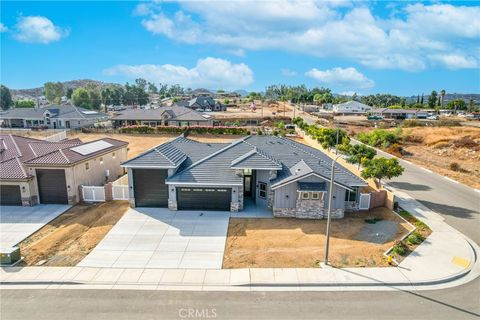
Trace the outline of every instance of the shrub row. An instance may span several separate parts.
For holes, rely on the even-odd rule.
[[[183,133],[200,134],[207,134],[230,135],[249,135],[250,131],[246,128],[241,127],[213,126],[198,126],[184,127],[162,126],[153,127],[142,125],[136,125],[134,126],[128,126],[119,128],[119,133],[139,133],[143,134],[154,133],[166,133],[179,134]]]

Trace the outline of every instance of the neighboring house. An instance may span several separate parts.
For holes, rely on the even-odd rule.
[[[169,107],[162,107],[155,109],[132,109],[123,111],[112,118],[113,127],[119,127],[133,125],[146,125],[154,127],[159,126],[209,126],[213,125],[213,119],[211,116],[197,112],[189,108],[176,106]]]
[[[102,112],[90,110],[73,106],[74,105],[60,105],[56,106],[52,105],[44,108],[16,108],[0,113],[1,123],[1,127],[16,128],[32,128],[39,127],[43,128],[60,129],[79,128],[92,125],[98,122],[108,120],[108,115]]]
[[[419,119],[423,119],[427,118],[429,114],[429,110],[413,109],[397,109],[381,108],[379,109],[373,109],[371,114],[379,115],[386,119],[394,119],[398,120],[418,118]]]
[[[186,107],[194,110],[203,111],[211,110],[212,111],[224,111],[226,110],[226,106],[217,101],[215,101],[212,97],[208,96],[199,96],[201,97],[196,97],[187,101],[179,101],[174,104],[177,106]]]
[[[28,206],[43,203],[74,204],[80,200],[79,193],[79,185],[103,185],[108,181],[113,181],[123,174],[120,164],[127,159],[127,142],[109,138],[102,139],[86,143],[82,143],[79,139],[67,140],[60,142],[52,142],[13,135],[0,135],[0,204],[5,205],[21,205]]]
[[[173,210],[212,210],[237,211],[242,210],[247,203],[272,210],[274,215],[278,217],[323,218],[328,207],[330,176],[332,159],[320,151],[289,139],[272,136],[249,136],[228,144],[224,143],[201,143],[181,136],[156,147],[124,163],[123,167],[128,169],[129,193],[130,202],[133,207],[167,207]],[[354,210],[358,209],[359,188],[368,184],[340,165],[335,164],[336,172],[333,193],[332,215],[340,219],[346,210]]]
[[[357,101],[352,100],[344,103],[333,105],[333,112],[339,114],[365,114],[373,109],[369,106],[364,104]]]

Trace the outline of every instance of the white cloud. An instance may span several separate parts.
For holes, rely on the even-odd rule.
[[[162,11],[161,4],[151,4],[142,22],[146,29],[155,34],[164,36],[176,41],[192,44],[212,44],[230,49],[257,50],[281,50],[311,55],[323,58],[342,58],[357,62],[369,67],[383,69],[398,69],[416,71],[439,65],[439,59],[434,57],[453,53],[474,59],[475,63],[464,63],[459,60],[459,65],[468,66],[478,65],[477,48],[480,35],[480,6],[458,6],[450,4],[399,4],[392,9],[388,18],[375,17],[367,4],[347,1],[282,0],[278,1],[240,1],[192,1],[179,3],[180,8],[175,14],[168,14]]]
[[[234,64],[227,60],[217,58],[207,57],[208,58],[198,60],[196,66],[190,69],[184,66],[167,64],[161,65],[150,64],[134,65],[118,65],[103,71],[108,75],[122,75],[132,79],[140,77],[155,83],[178,84],[186,87],[197,88],[197,87],[233,89],[250,85],[254,80],[252,70],[246,65],[242,63],[238,64]]]
[[[474,68],[478,68],[479,64],[478,60],[474,57],[465,56],[457,54],[441,54],[435,55],[430,56],[431,59],[438,62],[439,64],[444,66],[449,69],[457,69]]]
[[[319,70],[314,68],[306,72],[305,75],[310,77],[316,80],[321,83],[329,85],[335,85],[343,87],[362,88],[370,88],[375,85],[374,81],[368,78],[364,75],[352,67],[346,68],[342,68],[339,67],[326,70]]]
[[[57,41],[64,37],[68,35],[68,31],[54,25],[52,21],[45,17],[41,16],[28,16],[26,17],[20,17],[16,25],[16,32],[14,36],[16,39],[23,42],[48,44],[48,43]]]
[[[341,92],[340,94],[346,96],[350,96],[350,97],[356,94],[358,95],[357,92],[353,91],[343,91],[345,92]]]
[[[0,33],[5,32],[9,29],[4,25],[4,24],[0,22]]]
[[[294,71],[286,68],[282,69],[281,70],[282,75],[283,75],[287,77],[293,77],[297,75],[297,72]]]

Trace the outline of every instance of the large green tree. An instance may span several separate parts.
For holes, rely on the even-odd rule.
[[[0,87],[0,106],[2,110],[8,110],[13,103],[10,90],[6,86],[2,85]]]
[[[371,178],[376,179],[380,183],[382,179],[386,178],[391,179],[391,178],[400,176],[403,172],[404,168],[400,165],[398,160],[394,158],[386,159],[388,158],[379,157],[381,158],[376,158],[364,162],[364,168],[361,173],[361,176],[365,179]]]
[[[15,107],[18,108],[31,108],[35,107],[35,102],[31,100],[19,100],[15,101]]]
[[[465,110],[467,109],[467,105],[465,101],[461,99],[457,99],[450,101],[447,105],[447,109],[452,109],[456,111],[457,110]]]
[[[89,93],[87,89],[82,87],[75,89],[72,95],[72,101],[75,106],[90,109],[91,107]]]
[[[376,155],[376,150],[363,144],[355,144],[349,148],[348,153],[349,157],[347,159],[348,162],[353,164],[357,164],[360,169],[360,165],[365,162],[373,159]]]
[[[63,85],[61,82],[48,82],[44,84],[44,94],[47,100],[51,103],[60,103],[61,99],[64,94],[64,90]]]
[[[431,108],[435,108],[436,102],[437,104],[438,93],[434,90],[433,90],[430,95],[428,99],[428,106]]]

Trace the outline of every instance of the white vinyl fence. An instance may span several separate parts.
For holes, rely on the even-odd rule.
[[[58,142],[66,139],[67,137],[67,132],[65,131],[61,131],[61,132],[54,134],[45,138],[46,141],[53,142]]]
[[[129,198],[128,176],[129,175],[125,175],[123,176],[112,183],[112,196],[113,200],[128,200]]]
[[[359,203],[359,210],[368,210],[370,207],[371,194],[369,193],[362,193],[360,194]]]
[[[105,188],[106,187],[100,186],[82,186],[82,197],[84,201],[89,202],[104,202],[106,201]]]

